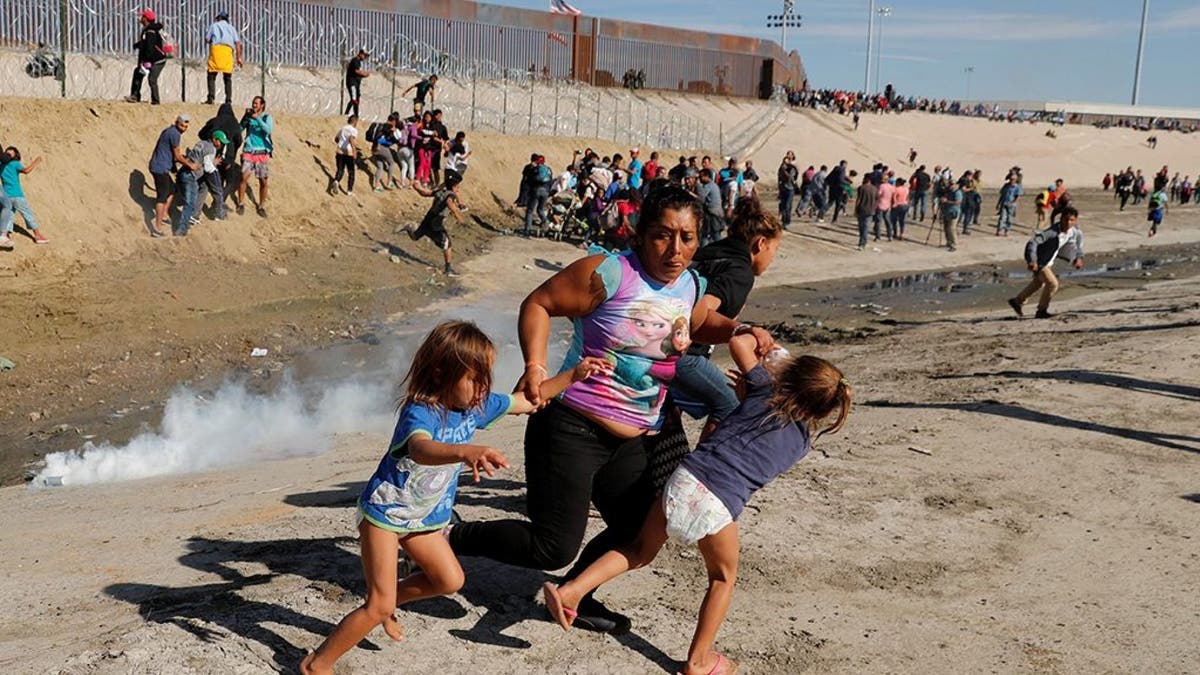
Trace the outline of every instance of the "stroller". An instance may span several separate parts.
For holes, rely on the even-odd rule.
[[[575,190],[564,190],[555,194],[551,199],[551,206],[544,232],[545,236],[560,242],[564,237],[581,240],[587,237],[589,230],[588,223],[578,216],[582,208],[582,202]]]

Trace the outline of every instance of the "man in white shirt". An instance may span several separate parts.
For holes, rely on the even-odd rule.
[[[1048,310],[1051,299],[1060,286],[1052,270],[1053,262],[1061,254],[1070,258],[1076,270],[1083,267],[1083,236],[1077,226],[1078,210],[1071,205],[1061,209],[1061,219],[1049,228],[1035,233],[1026,246],[1025,257],[1028,267],[1034,274],[1033,280],[1015,297],[1007,301],[1019,318],[1024,316],[1022,307],[1029,297],[1042,290],[1035,318],[1043,319],[1052,317]]]
[[[344,174],[348,173],[348,179],[345,193],[349,196],[353,196],[353,190],[355,182],[357,156],[359,152],[357,144],[358,132],[357,126],[359,121],[358,115],[351,114],[346,123],[339,131],[335,138],[337,150],[336,157],[336,172],[331,189],[335,186],[340,187],[340,183]]]

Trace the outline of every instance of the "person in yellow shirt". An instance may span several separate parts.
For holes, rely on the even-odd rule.
[[[229,12],[225,10],[218,10],[215,20],[206,33],[205,41],[209,46],[207,65],[207,93],[206,104],[214,104],[215,94],[215,82],[218,73],[222,74],[224,82],[225,103],[232,104],[232,75],[235,65],[240,68],[243,64],[242,55],[242,43],[238,32],[229,22]]]

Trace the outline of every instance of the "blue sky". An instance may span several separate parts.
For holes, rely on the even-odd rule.
[[[1050,99],[1129,104],[1142,3],[1135,0],[1009,0],[1002,2],[931,0],[877,0],[876,4],[891,6],[893,13],[883,21],[882,75],[902,92],[941,98],[963,98],[967,87],[966,65],[974,67],[970,85],[972,98],[1041,100]],[[864,76],[868,0],[795,1],[795,12],[803,17],[803,28],[788,30],[788,48],[799,51],[814,85],[861,88]],[[1200,61],[1200,3],[1177,0],[1152,0],[1140,98],[1142,104],[1200,108],[1200,89],[1195,80]],[[568,0],[588,15],[779,39],[779,30],[765,28],[765,15],[781,12],[782,1],[717,2],[710,0]],[[549,5],[542,0],[499,0],[501,4],[541,9]]]

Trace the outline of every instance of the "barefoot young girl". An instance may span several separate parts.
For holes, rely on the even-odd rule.
[[[636,540],[624,547],[605,554],[573,580],[558,587],[548,583],[543,588],[547,608],[565,630],[571,626],[579,599],[596,587],[629,570],[649,565],[668,537],[687,543],[698,543],[710,578],[683,673],[693,675],[735,672],[736,664],[712,650],[716,634],[728,609],[735,580],[739,549],[736,520],[752,494],[803,458],[811,446],[810,434],[821,421],[837,412],[836,420],[817,435],[839,431],[844,424],[851,404],[851,387],[838,369],[822,359],[809,356],[772,360],[764,366],[756,358],[754,338],[740,335],[730,342],[731,353],[741,372],[738,385],[744,392],[744,402],[682,462],[668,481]]]
[[[536,409],[522,394],[508,395],[491,393],[491,373],[496,354],[492,342],[474,323],[452,320],[436,326],[417,351],[407,378],[407,387],[390,447],[359,497],[359,528],[367,595],[366,602],[343,619],[328,638],[299,665],[304,675],[329,674],[338,658],[380,624],[395,641],[404,637],[394,612],[398,605],[429,597],[457,592],[464,582],[464,573],[441,531],[449,523],[462,464],[469,465],[477,483],[481,472],[491,477],[495,469],[509,466],[502,453],[489,446],[470,444],[475,431],[488,426],[506,414],[528,414]],[[541,395],[547,399],[557,396],[571,383],[608,369],[606,361],[588,358],[572,369],[542,383]],[[422,570],[397,581],[399,546]]]

